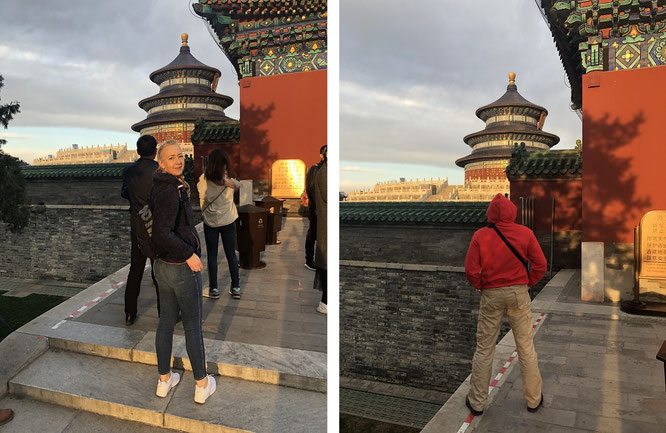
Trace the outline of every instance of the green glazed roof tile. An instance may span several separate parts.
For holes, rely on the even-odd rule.
[[[233,119],[232,121],[218,122],[197,121],[191,137],[191,141],[230,141],[239,140],[240,136],[240,122]]]
[[[21,168],[24,178],[29,179],[83,178],[122,178],[125,168],[131,165],[131,163],[103,163],[98,164],[85,164],[55,165],[25,166]]]
[[[506,169],[507,176],[511,179],[526,178],[582,178],[582,155],[576,149],[568,149],[566,150],[556,150],[533,152],[528,152],[512,157]]]
[[[398,224],[417,225],[421,224],[440,225],[468,225],[479,226],[487,223],[486,212],[489,202],[341,202],[340,207],[340,223],[352,224],[370,223],[377,224]]]

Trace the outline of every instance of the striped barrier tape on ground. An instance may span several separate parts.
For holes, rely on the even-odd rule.
[[[69,319],[75,318],[87,309],[93,306],[117,290],[125,284],[126,280],[122,281],[111,286],[111,287],[95,298],[79,308],[68,316],[67,318],[62,320],[54,325],[51,329],[56,329],[64,323]]]
[[[497,384],[501,379],[507,370],[512,364],[515,359],[517,358],[518,354],[515,349],[503,366],[500,370],[496,377],[492,380],[489,386],[489,395],[495,389]],[[471,412],[469,414],[457,432],[458,433],[464,433],[467,429],[475,417]],[[535,321],[533,325],[533,330],[540,326],[545,319],[546,315],[545,313],[540,313]]]

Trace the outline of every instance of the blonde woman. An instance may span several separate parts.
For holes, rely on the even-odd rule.
[[[238,259],[236,255],[236,227],[235,222],[238,217],[238,213],[234,201],[234,191],[240,187],[240,182],[233,178],[234,174],[227,155],[219,149],[215,149],[209,154],[205,172],[201,176],[197,185],[204,223],[204,234],[207,252],[207,259],[209,278],[209,291],[203,295],[212,298],[220,298],[217,282],[217,264],[218,239],[221,238],[231,277],[230,294],[234,299],[239,299],[241,295],[239,279]]]
[[[196,384],[194,398],[195,402],[203,404],[216,389],[216,383],[213,377],[206,374],[205,365],[205,355],[202,332],[202,286],[201,271],[203,267],[200,257],[200,243],[194,224],[194,220],[189,198],[189,185],[183,180],[184,156],[178,143],[174,140],[168,140],[160,145],[157,152],[159,167],[154,176],[151,197],[153,212],[152,237],[160,257],[155,261],[154,272],[159,285],[161,313],[156,334],[156,349],[160,376],[156,393],[159,397],[166,397],[169,390],[177,385],[180,379],[179,374],[170,370],[173,334],[179,311],[181,312],[186,341],[186,347]]]

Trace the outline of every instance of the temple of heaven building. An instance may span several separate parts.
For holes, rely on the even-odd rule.
[[[132,130],[145,134],[153,135],[159,143],[171,138],[179,142],[185,154],[193,157],[194,151],[191,138],[197,119],[228,123],[236,132],[230,135],[230,139],[238,144],[239,122],[226,116],[224,110],[233,103],[233,98],[215,92],[221,74],[218,69],[205,65],[192,56],[188,42],[188,34],[181,34],[182,42],[178,56],[169,64],[151,73],[149,77],[159,88],[159,93],[140,101],[138,105],[148,114],[145,120],[132,125]],[[195,167],[200,169],[201,161],[195,158]]]
[[[508,164],[515,144],[524,143],[527,151],[548,150],[559,142],[559,136],[542,131],[547,110],[526,100],[518,93],[515,81],[516,74],[512,72],[509,76],[509,82],[506,93],[497,100],[476,110],[476,116],[485,122],[485,129],[465,136],[463,140],[472,148],[472,153],[456,161],[457,165],[465,169],[465,183],[470,181],[499,180],[506,180],[505,170]]]

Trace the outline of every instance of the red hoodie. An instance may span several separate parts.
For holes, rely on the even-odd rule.
[[[531,271],[528,275],[524,266],[492,228],[482,228],[475,232],[471,241],[465,260],[465,269],[468,280],[476,289],[480,290],[513,285],[526,284],[531,287],[539,281],[545,273],[547,265],[544,255],[532,231],[527,227],[514,223],[517,212],[516,206],[502,194],[497,194],[492,201],[486,213],[489,222],[494,223],[497,227],[523,258],[529,260]]]

